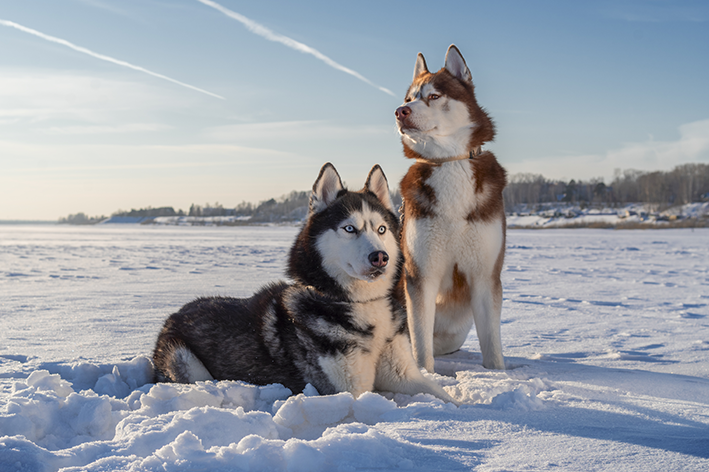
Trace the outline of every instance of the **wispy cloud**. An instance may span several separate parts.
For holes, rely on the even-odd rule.
[[[127,17],[131,16],[123,10],[113,5],[100,0],[77,0],[80,2],[93,7],[107,11],[111,13],[116,14]]]
[[[337,70],[344,72],[392,96],[396,96],[393,92],[374,83],[357,72],[340,64],[313,48],[286,36],[277,33],[262,25],[211,0],[196,0],[201,3],[217,10],[229,17],[243,24],[249,31],[270,41],[277,42],[297,51],[311,55]]]
[[[8,176],[12,172],[27,172],[35,170],[78,168],[102,168],[116,164],[122,166],[137,166],[167,163],[176,167],[200,162],[211,165],[223,164],[237,168],[244,162],[251,160],[263,164],[263,159],[276,160],[280,164],[297,156],[293,152],[261,147],[244,146],[225,143],[207,144],[144,144],[140,145],[126,144],[60,144],[40,140],[36,142],[5,140],[0,137],[0,154],[3,158],[3,170],[0,174],[0,179]],[[96,156],[101,156],[101,164],[96,164]],[[36,165],[39,161],[48,165]],[[55,166],[51,163],[61,163]],[[42,156],[38,161],[37,156]]]
[[[545,177],[558,178],[587,178],[593,176],[603,176],[608,183],[614,174],[615,169],[635,169],[644,171],[669,170],[678,165],[689,163],[709,163],[709,119],[683,124],[678,129],[679,139],[671,141],[657,141],[650,135],[647,141],[626,143],[618,148],[609,150],[601,154],[577,155],[565,155],[536,158],[518,162],[511,162],[507,166],[511,173],[542,173]]]
[[[176,84],[205,94],[220,99],[224,99],[224,97],[166,76],[149,70],[139,66],[101,54],[95,52],[62,39],[42,33],[33,29],[21,25],[11,21],[0,19],[0,25],[7,26],[38,37],[42,39],[68,47],[74,50],[88,55],[101,60],[142,72],[147,74]]]
[[[322,121],[282,121],[278,122],[254,123],[228,125],[209,128],[203,131],[203,135],[207,138],[223,142],[243,142],[263,140],[273,140],[275,136],[280,140],[289,142],[334,139],[341,139],[390,134],[388,129],[377,126],[361,126],[343,125]]]
[[[169,126],[157,123],[129,123],[112,126],[101,126],[97,125],[89,126],[69,126],[51,127],[43,130],[46,134],[55,135],[85,135],[108,134],[115,134],[134,133],[164,131],[171,128]]]

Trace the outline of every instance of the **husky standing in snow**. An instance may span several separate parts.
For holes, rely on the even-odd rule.
[[[241,380],[255,384],[280,383],[298,393],[310,382],[322,395],[348,391],[356,397],[372,389],[409,394],[428,393],[447,401],[454,401],[440,386],[423,376],[412,356],[400,285],[402,259],[399,247],[399,225],[394,213],[386,177],[378,165],[371,170],[362,191],[354,192],[345,189],[335,168],[329,163],[322,168],[313,188],[307,220],[290,251],[287,273],[295,283],[273,283],[246,299],[217,297],[201,298],[189,303],[167,319],[158,337],[153,357],[157,381],[191,382],[215,379]]]
[[[491,152],[481,150],[481,146],[495,137],[494,124],[476,100],[470,71],[458,49],[452,44],[446,55],[444,68],[434,74],[429,72],[423,55],[418,53],[412,83],[405,96],[405,103],[396,110],[396,119],[406,157],[415,161],[401,181],[401,192],[404,204],[402,238],[402,249],[405,257],[404,274],[407,310],[414,356],[419,364],[432,373],[434,366],[434,357],[455,351],[463,344],[474,321],[481,348],[484,368],[504,369],[500,332],[502,289],[500,277],[504,257],[506,225],[502,192],[506,184],[506,173]]]

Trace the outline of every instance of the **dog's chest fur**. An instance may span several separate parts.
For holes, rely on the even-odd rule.
[[[392,301],[386,297],[378,300],[366,303],[357,303],[353,304],[351,314],[352,318],[363,325],[373,326],[372,335],[362,346],[362,349],[370,352],[378,358],[384,346],[394,336],[404,323],[405,320],[403,311],[397,318],[397,308],[392,306]]]
[[[406,252],[407,266],[411,270],[410,261],[419,265],[447,265],[447,259],[458,261],[491,257],[496,258],[501,249],[501,243],[504,239],[504,205],[501,193],[505,185],[505,172],[491,152],[485,152],[474,158],[449,162],[436,165],[418,161],[411,167],[401,183],[404,211],[403,247]],[[422,270],[430,270],[430,267],[418,267]],[[437,256],[430,257],[432,250]],[[422,254],[430,255],[423,260]]]
[[[313,340],[321,340],[322,344],[315,349],[321,353],[337,351],[345,353],[358,350],[378,356],[384,345],[405,323],[405,315],[402,310],[392,306],[395,302],[387,296],[369,302],[341,302],[334,304],[328,299],[326,305],[320,295],[309,289],[292,288],[287,295],[285,301],[289,314],[296,327]],[[329,307],[326,309],[308,309],[310,304]]]
[[[342,391],[359,392],[364,384],[366,389],[371,389],[382,353],[396,336],[406,332],[406,313],[396,301],[387,296],[366,302],[334,301],[306,287],[292,287],[286,292],[284,300],[287,310],[279,315],[288,319],[287,326],[292,327],[299,348],[288,353],[282,351],[282,340],[289,336],[282,332],[265,340],[273,356],[291,356],[297,369],[303,373],[304,381],[314,383],[321,394]],[[272,333],[276,334],[275,330],[266,329]]]
[[[422,162],[418,162],[411,167],[402,181],[401,188],[405,212],[405,225],[410,219],[435,218],[450,225],[460,225],[464,223],[487,222],[498,219],[505,214],[501,191],[505,185],[505,172],[490,152],[486,152],[472,159],[460,160],[436,165]]]

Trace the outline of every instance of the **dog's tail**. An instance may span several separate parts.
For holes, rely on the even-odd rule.
[[[213,380],[212,376],[208,370],[201,361],[186,345],[183,340],[170,334],[167,330],[163,330],[159,336],[153,356],[153,360],[155,368],[155,382],[164,382],[193,383],[198,381]]]

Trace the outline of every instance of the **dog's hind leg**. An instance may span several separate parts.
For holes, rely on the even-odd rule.
[[[464,343],[472,327],[474,319],[472,313],[472,308],[470,300],[470,294],[468,294],[468,299],[464,302],[445,300],[441,303],[439,294],[439,302],[436,306],[436,315],[434,327],[434,335],[433,342],[434,356],[446,355],[459,350]]]
[[[192,351],[185,347],[179,347],[173,352],[172,361],[173,372],[175,372],[179,379],[178,382],[185,383],[194,383],[198,381],[213,380],[213,377],[204,365]]]
[[[196,355],[183,343],[181,339],[172,338],[168,343],[162,333],[160,334],[153,358],[156,371],[156,381],[168,381],[180,383],[193,383],[198,381],[213,380],[212,376],[208,370]]]

